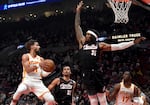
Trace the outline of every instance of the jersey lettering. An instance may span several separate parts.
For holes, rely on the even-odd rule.
[[[128,103],[129,97],[125,96],[124,97],[123,95],[122,101],[126,103],[127,101]]]
[[[95,50],[91,50],[91,54],[92,56],[96,56],[97,51]]]
[[[67,95],[71,95],[72,91],[73,90],[67,90]]]
[[[60,89],[72,89],[72,85],[68,84],[66,84],[62,83],[61,85],[60,83]]]

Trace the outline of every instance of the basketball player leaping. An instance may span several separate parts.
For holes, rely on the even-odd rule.
[[[130,72],[126,71],[125,73],[124,71],[123,78],[122,82],[116,84],[114,87],[113,92],[112,90],[111,95],[108,91],[107,93],[108,93],[107,97],[108,95],[108,100],[112,100],[112,99],[116,98],[115,105],[147,105],[146,101],[145,97],[146,99],[145,95],[142,95],[140,94],[141,92],[139,88],[133,84],[131,79],[132,79]],[[138,98],[137,97],[139,98],[137,99],[141,99],[136,101],[138,102],[133,102],[134,97]]]
[[[45,105],[55,105],[54,98],[50,92],[49,91],[47,87],[45,87],[41,79],[42,79],[42,74],[44,71],[39,67],[39,63],[44,59],[38,55],[37,56],[37,52],[38,52],[40,48],[39,43],[35,40],[29,40],[25,45],[26,47],[29,51],[29,53],[23,55],[22,57],[23,73],[23,77],[22,82],[21,82],[13,96],[13,98],[10,104],[11,105],[16,105],[21,95],[26,94],[30,92],[33,92],[38,98],[43,100],[45,101]]]
[[[82,30],[80,26],[80,15],[81,9],[83,5],[83,1],[81,1],[77,6],[76,10],[75,23],[75,27],[76,37],[79,44],[79,55],[78,60],[79,58],[79,65],[82,72],[83,80],[84,85],[88,92],[88,95],[90,102],[91,105],[98,105],[98,100],[101,105],[107,105],[107,103],[105,95],[103,88],[104,86],[104,82],[102,78],[102,74],[98,70],[99,66],[98,65],[98,61],[100,53],[100,51],[111,51],[122,50],[127,48],[135,44],[139,43],[145,39],[144,37],[137,38],[136,40],[128,42],[125,42],[117,44],[109,44],[101,42],[102,43],[97,43],[96,39],[98,38],[98,32],[94,30],[89,30],[87,31],[85,37],[83,34]]]
[[[74,90],[76,86],[76,82],[70,78],[71,74],[71,70],[69,65],[68,67],[67,65],[63,67],[62,73],[62,77],[55,78],[49,85],[48,87],[51,92],[55,87],[55,93],[54,91],[55,96],[54,94],[56,100],[58,104],[59,105],[75,105]]]

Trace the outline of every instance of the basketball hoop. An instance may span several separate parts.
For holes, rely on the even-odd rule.
[[[126,24],[129,20],[128,16],[128,12],[132,2],[131,0],[108,0],[108,2],[110,5],[115,15],[115,19],[114,23],[125,23]]]

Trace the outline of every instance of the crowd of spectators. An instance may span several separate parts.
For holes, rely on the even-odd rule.
[[[0,41],[0,60],[1,58],[0,65],[0,105],[9,105],[12,95],[16,89],[22,78],[22,74],[21,57],[25,50],[26,49],[18,47],[22,45],[28,40],[32,38],[38,40],[41,46],[41,50],[40,54],[45,58],[51,58],[56,62],[57,68],[54,73],[47,77],[43,79],[46,85],[54,78],[60,74],[60,71],[63,64],[68,63],[71,65],[72,71],[72,78],[77,82],[77,86],[75,94],[76,100],[77,105],[88,105],[89,103],[87,94],[82,85],[80,70],[78,66],[78,46],[75,39],[74,24],[74,19],[75,14],[73,11],[61,14],[56,14],[52,16],[48,17],[41,17],[35,20],[29,20],[23,19],[18,22],[0,23],[1,30]],[[150,67],[150,43],[147,41],[145,42],[149,43],[146,47],[142,47],[137,45],[122,51],[112,52],[104,52],[101,56],[100,64],[101,64],[99,69],[103,72],[104,78],[108,84],[107,86],[110,90],[114,84],[121,81],[121,77],[124,71],[128,70],[132,72],[133,78],[133,82],[140,87],[143,92],[147,95],[147,99],[150,104],[150,87],[148,86],[150,83],[150,71],[149,73]],[[150,14],[149,12],[138,7],[133,7],[135,8],[131,8],[130,20],[128,24],[113,24],[113,15],[111,9],[106,8],[102,11],[95,10],[90,8],[83,11],[81,15],[83,31],[85,32],[88,28],[92,28],[96,29],[100,32],[101,36],[109,37],[111,35],[125,33],[133,33],[140,32],[144,36],[149,38],[150,32],[150,24],[148,20],[150,19]],[[20,100],[18,105],[40,105],[43,103],[37,99],[35,95],[31,93],[32,94],[22,96]],[[114,43],[110,41],[109,43]]]

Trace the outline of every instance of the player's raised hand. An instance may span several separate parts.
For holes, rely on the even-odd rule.
[[[136,44],[137,44],[145,40],[147,38],[143,37],[141,37],[134,40],[135,45]]]
[[[80,1],[78,5],[77,6],[76,11],[80,11],[84,3],[82,2],[84,1]]]

